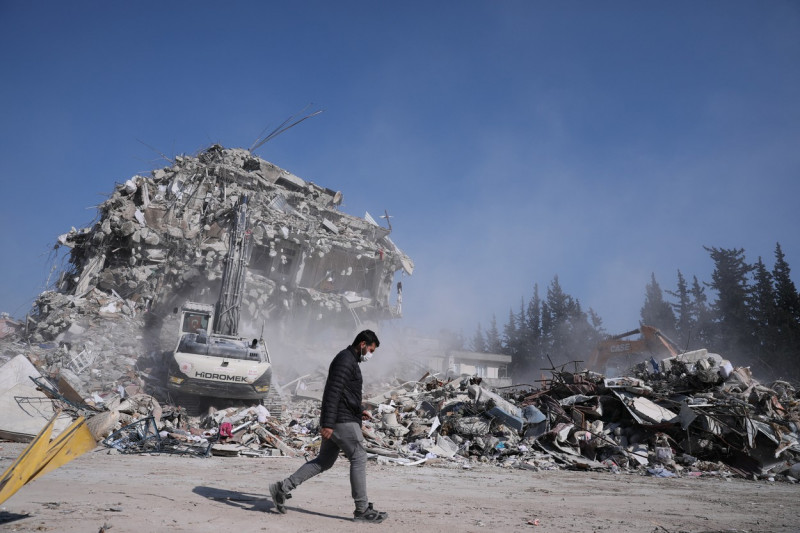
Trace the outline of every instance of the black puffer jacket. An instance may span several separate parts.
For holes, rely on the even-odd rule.
[[[359,365],[359,356],[355,347],[349,346],[337,354],[331,363],[323,394],[321,407],[320,426],[324,428],[333,428],[335,423],[352,422],[357,422],[361,425],[362,401],[362,390],[363,380]]]

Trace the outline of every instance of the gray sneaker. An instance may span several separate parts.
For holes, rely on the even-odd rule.
[[[366,522],[379,523],[388,517],[388,513],[375,510],[372,503],[369,503],[367,509],[363,511],[354,511],[354,516],[353,520],[357,522]]]
[[[282,514],[286,513],[285,503],[287,499],[291,498],[291,494],[284,492],[282,487],[282,483],[278,482],[269,485],[270,494],[277,511]]]

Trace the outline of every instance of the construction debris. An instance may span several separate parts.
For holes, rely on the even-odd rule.
[[[195,156],[177,156],[169,166],[122,182],[98,208],[98,219],[89,227],[71,230],[58,238],[56,249],[67,250],[67,262],[53,288],[40,294],[24,323],[0,314],[0,364],[7,363],[0,372],[0,438],[31,441],[58,409],[65,413],[52,422],[54,436],[74,418],[86,417],[86,434],[118,453],[166,452],[200,454],[294,455],[298,445],[292,434],[307,435],[308,429],[286,429],[271,420],[264,405],[240,412],[234,407],[194,426],[186,410],[165,388],[165,355],[174,351],[180,326],[175,309],[188,300],[207,303],[216,298],[229,252],[232,215],[245,197],[250,217],[242,314],[242,334],[268,338],[273,347],[286,339],[292,348],[292,364],[301,362],[296,333],[314,327],[318,333],[311,342],[323,343],[348,331],[402,316],[402,283],[398,282],[396,301],[390,302],[396,275],[411,275],[415,265],[389,238],[392,229],[379,225],[367,212],[362,219],[339,211],[343,194],[304,180],[245,151],[215,145]],[[230,422],[249,417],[253,421],[234,425]]]
[[[8,313],[2,312],[4,313],[0,313],[0,339],[13,335],[21,333],[25,326],[20,322],[13,320]]]
[[[377,462],[407,466],[424,464],[467,469],[477,462],[530,470],[562,468],[636,473],[655,476],[739,476],[796,482],[800,473],[800,394],[791,384],[780,381],[765,386],[753,379],[747,367],[734,367],[719,356],[702,350],[636,366],[628,377],[610,378],[592,372],[551,368],[552,376],[537,389],[528,385],[491,389],[481,378],[469,375],[445,381],[430,373],[417,380],[398,379],[373,389],[364,403],[373,417],[362,425],[368,453]],[[77,408],[51,381],[52,388],[41,387],[58,407],[89,415],[87,424],[95,438],[115,453],[172,453],[225,456],[274,457],[314,456],[320,450],[319,399],[307,392],[322,387],[325,372],[305,375],[286,385],[281,392],[287,403],[280,411],[271,412],[263,405],[210,410],[201,416],[190,417],[182,407],[162,402],[133,388],[91,393]]]
[[[755,381],[744,366],[727,373],[713,354],[701,359],[696,356],[663,360],[657,372],[642,364],[632,377],[608,379],[598,373],[554,371],[543,388],[515,387],[494,391],[486,389],[480,378],[466,376],[444,382],[429,374],[417,381],[398,382],[369,397],[365,402],[373,417],[362,425],[368,453],[380,463],[410,466],[424,464],[467,468],[477,462],[530,470],[571,469],[628,472],[657,476],[736,476],[797,481],[800,470],[800,448],[798,428],[800,421],[800,398],[797,391],[784,381],[765,386]],[[314,456],[319,450],[319,400],[301,399],[296,393],[286,410],[274,417],[262,406],[214,411],[200,418],[176,419],[172,413],[159,420],[147,418],[153,440],[159,435],[208,446],[208,453],[221,456],[238,455],[254,457]],[[153,447],[111,437],[104,444],[124,452],[158,451]]]
[[[68,249],[68,266],[60,274],[55,289],[41,293],[21,335],[36,351],[30,357],[37,365],[62,375],[81,394],[134,385],[155,393],[164,376],[158,375],[164,352],[174,350],[179,323],[175,310],[188,300],[212,304],[216,299],[228,250],[231,219],[240,198],[247,196],[251,223],[248,233],[251,244],[242,304],[242,335],[259,338],[263,330],[273,349],[298,332],[316,328],[319,338],[339,329],[347,330],[401,317],[402,283],[397,284],[397,299],[390,303],[395,276],[413,274],[414,264],[389,238],[391,230],[378,224],[367,212],[363,219],[340,212],[342,193],[308,182],[242,149],[226,149],[216,144],[196,156],[176,156],[171,166],[153,171],[150,176],[135,175],[119,185],[98,208],[99,219],[90,227],[72,230],[58,237],[56,248]],[[21,327],[4,318],[4,335]]]

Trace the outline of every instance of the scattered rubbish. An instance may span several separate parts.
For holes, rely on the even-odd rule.
[[[212,443],[208,438],[181,431],[166,431],[162,434],[158,430],[156,422],[153,416],[149,416],[121,428],[104,439],[101,444],[124,454],[163,453],[185,455],[210,456]]]

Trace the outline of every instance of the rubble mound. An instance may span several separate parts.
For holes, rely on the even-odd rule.
[[[110,197],[98,207],[98,218],[92,226],[69,231],[58,238],[57,248],[68,247],[68,264],[53,287],[39,296],[25,326],[24,340],[40,349],[40,363],[76,374],[87,392],[145,382],[129,379],[137,370],[149,374],[158,359],[157,352],[174,350],[178,329],[176,309],[186,301],[216,303],[228,249],[228,237],[240,198],[247,198],[250,220],[248,237],[250,244],[241,313],[241,335],[258,337],[263,331],[272,345],[314,326],[317,331],[340,327],[348,332],[363,324],[401,317],[401,283],[397,288],[397,302],[389,303],[396,273],[412,274],[414,263],[389,239],[390,229],[380,226],[367,213],[363,219],[339,211],[343,194],[302,179],[246,151],[214,145],[195,156],[177,155],[168,167],[156,169],[148,176],[136,175],[117,185]]]
[[[672,357],[667,369],[621,378],[606,378],[598,373],[555,371],[542,389],[522,386],[491,390],[481,378],[466,376],[445,381],[429,374],[416,381],[396,381],[373,388],[365,404],[372,416],[362,427],[369,456],[382,464],[424,465],[466,469],[478,463],[536,471],[559,469],[595,470],[665,477],[733,476],[797,482],[800,475],[800,445],[797,440],[800,411],[799,393],[785,381],[765,386],[754,380],[746,367],[738,367],[724,377],[710,363],[714,358],[692,360]],[[147,409],[142,410],[137,422],[106,440],[106,444],[123,453],[141,453],[148,443],[124,437],[146,434],[141,427],[148,424],[163,434],[165,451],[175,450],[175,442],[197,443],[202,453],[226,456],[312,456],[319,452],[319,398],[312,387],[295,386],[293,395],[288,386],[282,391],[289,400],[280,412],[270,412],[262,406],[211,410],[205,415],[176,421],[174,411],[168,408],[146,418]],[[322,374],[305,378],[312,381],[324,378]],[[120,403],[112,394],[109,405]]]

